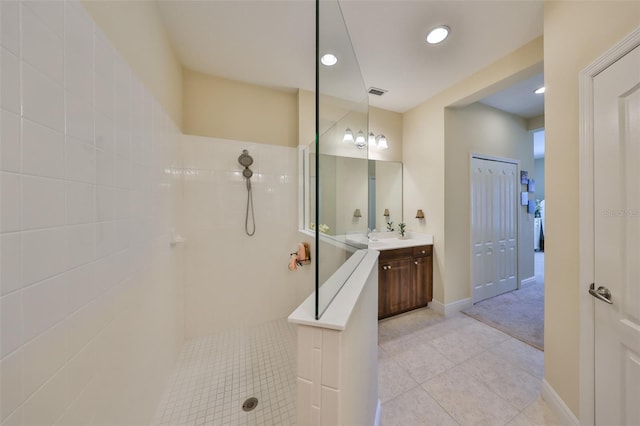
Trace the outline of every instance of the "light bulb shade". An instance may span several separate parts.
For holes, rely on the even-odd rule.
[[[355,209],[354,214],[354,218],[358,218],[362,217],[362,215],[360,209]]]
[[[343,137],[343,143],[354,143],[354,139],[353,134],[350,128],[347,128]]]
[[[416,218],[420,219],[424,219],[425,217],[422,209],[418,209],[416,214]]]
[[[385,217],[389,217],[390,215],[389,209],[385,209],[383,214]]]
[[[375,147],[377,144],[375,136],[373,132],[370,132],[368,136],[368,144],[370,147],[373,146]]]
[[[377,139],[378,139],[377,144],[378,149],[389,149],[386,137],[382,134],[380,135],[379,135]]]
[[[359,131],[357,135],[355,140],[355,144],[358,149],[362,149],[366,147],[367,143],[365,139],[364,134],[362,131]]]

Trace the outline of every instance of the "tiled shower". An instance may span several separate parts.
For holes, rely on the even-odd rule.
[[[297,247],[297,148],[185,136],[78,1],[0,1],[0,6],[1,83],[0,206],[0,362],[1,392],[0,421],[2,425],[71,424],[149,424],[152,420],[169,379],[191,346],[263,327],[265,340],[271,334],[288,342],[275,349],[294,348],[284,317],[311,291],[311,273],[304,270],[293,276],[286,268],[290,251]],[[254,190],[257,232],[253,238],[243,232],[246,190],[237,173],[237,156],[247,147],[254,156]],[[253,414],[254,419],[292,418],[290,384],[272,408],[264,399]],[[202,365],[202,375],[228,364],[211,358]],[[293,374],[284,367],[277,367],[284,375],[267,374],[279,385]],[[281,354],[273,362],[288,359]]]
[[[108,424],[141,423],[152,412],[183,341],[182,253],[169,245],[170,229],[181,222],[181,179],[166,171],[181,167],[176,126],[97,27],[78,1],[22,2],[2,0],[1,5],[1,229],[1,334],[2,424]]]

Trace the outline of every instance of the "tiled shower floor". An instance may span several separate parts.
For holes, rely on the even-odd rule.
[[[296,420],[295,396],[296,334],[295,326],[288,324],[285,318],[257,326],[194,339],[186,343],[180,355],[177,368],[171,377],[164,395],[158,406],[154,425],[294,425]],[[242,404],[248,397],[256,397],[260,401],[253,411],[248,412],[242,411]]]

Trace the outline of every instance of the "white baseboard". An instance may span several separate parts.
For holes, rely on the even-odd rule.
[[[541,391],[542,397],[561,423],[561,424],[566,425],[579,426],[579,421],[577,418],[557,393],[546,380],[542,380]]]
[[[434,300],[430,303],[430,307],[435,311],[447,317],[455,314],[463,310],[472,305],[470,297],[447,304],[446,305],[439,301]]]
[[[377,405],[376,414],[374,422],[374,426],[380,426],[381,424],[381,403],[379,399],[378,400]]]
[[[520,288],[524,288],[528,286],[532,285],[536,283],[536,279],[535,276],[530,277],[522,280],[521,279]]]

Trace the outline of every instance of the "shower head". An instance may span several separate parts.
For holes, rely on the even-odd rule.
[[[246,167],[244,171],[242,172],[243,176],[243,177],[247,178],[251,178],[253,174],[252,170],[247,167]]]
[[[241,155],[239,156],[238,161],[242,166],[247,168],[252,165],[253,161],[253,159],[250,154],[249,156],[248,150],[243,150]]]

